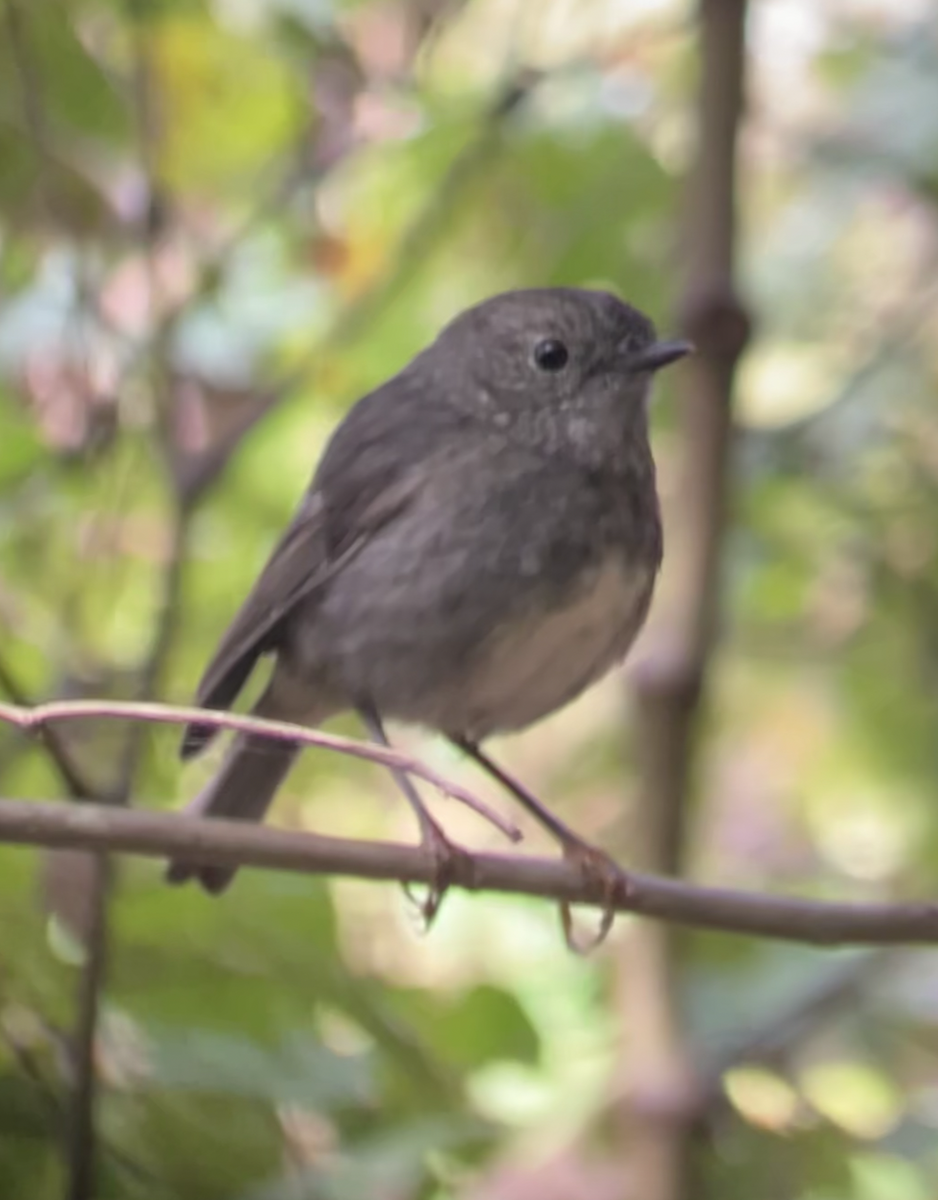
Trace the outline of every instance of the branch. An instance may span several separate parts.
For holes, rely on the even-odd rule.
[[[79,800],[99,797],[99,790],[90,783],[79,770],[68,749],[53,728],[42,728],[39,732],[42,743],[48,756],[59,775],[65,788],[73,799]],[[0,659],[0,687],[9,697],[18,710],[24,710],[30,707],[29,698],[7,663]],[[0,712],[5,711],[7,706],[0,704]]]
[[[49,134],[43,102],[43,92],[20,6],[19,0],[6,0],[5,11],[6,36],[16,75],[25,129],[32,140],[37,162],[36,179],[37,197],[46,219],[53,219],[55,206],[50,183],[50,171]]]
[[[539,82],[538,74],[524,70],[502,82],[482,113],[479,128],[464,148],[455,156],[432,194],[403,232],[395,250],[376,280],[336,313],[324,334],[301,352],[295,364],[262,390],[255,411],[184,467],[193,478],[182,481],[185,503],[194,505],[209,484],[224,470],[246,434],[317,371],[329,349],[352,340],[381,312],[432,253],[442,229],[451,218],[460,195],[498,149],[498,137],[505,123],[515,114]],[[262,220],[272,206],[266,199],[246,219],[243,224],[203,261],[197,280],[186,296],[166,307],[153,331],[152,339],[167,341],[176,326],[205,294],[208,285],[231,252]],[[139,341],[125,366],[118,391],[149,351],[149,343]],[[287,191],[315,177],[299,173]],[[284,201],[278,194],[273,204]]]
[[[667,527],[670,614],[660,636],[665,649],[641,664],[635,676],[637,754],[639,766],[639,862],[654,872],[680,876],[685,858],[688,809],[696,740],[716,630],[731,432],[731,407],[735,369],[748,337],[750,322],[735,281],[737,151],[739,129],[743,117],[747,0],[697,0],[700,76],[696,111],[696,161],[685,200],[684,241],[685,278],[681,304],[682,326],[698,349],[678,375],[682,390],[680,420],[684,460],[680,507]],[[678,947],[667,929],[643,927],[636,931],[620,964],[622,1027],[631,1034],[623,1072],[622,1128],[642,1200],[689,1200],[703,1188],[693,1151],[699,1082],[681,1005]]]
[[[0,1024],[0,1039],[23,1074],[34,1087],[37,1102],[41,1107],[50,1130],[64,1139],[68,1121],[67,1114],[56,1089],[46,1077],[33,1050],[7,1028]],[[148,1185],[152,1190],[159,1181],[156,1176],[141,1164],[124,1153],[113,1141],[100,1140],[113,1163],[132,1177],[136,1182]]]
[[[885,977],[889,978],[901,960],[902,951],[894,947],[879,947],[850,957],[846,962],[832,961],[827,972],[814,979],[795,996],[786,998],[776,1010],[750,1028],[739,1030],[718,1049],[702,1074],[701,1103],[711,1104],[725,1099],[724,1075],[739,1064],[755,1062],[776,1067],[801,1046],[818,1027],[838,1016],[844,1007],[849,1006],[852,1012],[862,1003],[864,989]]]
[[[94,857],[88,883],[91,891],[84,949],[85,956],[78,982],[75,1028],[71,1038],[72,1082],[67,1126],[68,1168],[67,1200],[89,1200],[94,1194],[98,1140],[95,1124],[95,1112],[97,1096],[97,1075],[95,1069],[95,1053],[101,991],[106,974],[108,954],[108,903],[110,876],[110,862],[103,854]]]
[[[162,677],[179,622],[183,579],[187,558],[191,510],[174,496],[170,546],[161,586],[162,593],[155,618],[151,642],[145,658],[140,667],[134,701],[138,703],[150,703],[159,692]],[[146,723],[140,721],[130,728],[124,748],[115,792],[119,803],[128,804],[145,747]]]
[[[699,886],[655,876],[622,872],[610,896],[605,881],[586,878],[576,866],[563,860],[460,851],[449,864],[449,882],[460,889],[526,895],[631,913],[687,926],[820,945],[869,944],[938,944],[938,904],[929,902],[852,904],[821,901]],[[114,808],[110,806],[0,800],[0,842],[133,854],[156,858],[183,857],[214,865],[245,866],[409,883],[433,883],[439,867],[421,847],[370,841],[347,840],[230,821]]]
[[[198,724],[245,733],[257,733],[277,740],[297,742],[376,763],[422,779],[446,795],[461,802],[493,824],[512,841],[520,841],[521,833],[513,824],[490,808],[466,789],[448,780],[412,756],[392,748],[326,733],[290,723],[226,712],[154,703],[88,700],[56,701],[30,707],[0,704],[0,722],[7,722],[26,731],[41,730],[50,722],[104,718],[142,721],[163,724]]]
[[[93,1106],[95,1087],[94,1064],[94,1038],[97,1015],[97,998],[106,958],[106,898],[107,864],[105,858],[96,858],[90,882],[92,888],[90,918],[84,931],[86,955],[79,982],[77,1033],[72,1040],[72,1077],[71,1102],[68,1113],[61,1121],[68,1171],[68,1200],[84,1200],[92,1194],[94,1149]],[[44,749],[60,776],[73,801],[107,800],[102,789],[92,786],[78,770],[66,745],[53,727],[43,727],[39,731]],[[28,709],[28,698],[7,665],[0,659],[0,686],[21,709]]]
[[[698,886],[660,876],[622,871],[610,897],[603,882],[585,878],[574,865],[557,860],[461,852],[450,865],[449,880],[455,886],[470,890],[515,893],[629,912],[681,925],[821,945],[864,944],[938,944],[938,905],[930,903],[858,904],[825,902]],[[178,815],[145,813],[88,803],[77,806],[0,799],[0,842],[139,854],[152,857],[184,857],[214,865],[240,865],[405,882],[433,882],[437,868],[419,847],[337,839]],[[0,704],[0,719],[28,731],[59,720],[110,718],[177,724],[196,721],[216,728],[263,734],[279,740],[292,740],[408,772],[475,809],[513,837],[518,831],[466,791],[404,752],[282,722],[188,707],[109,701],[59,701],[28,708]]]
[[[393,252],[375,283],[340,312],[328,335],[328,341],[334,344],[351,341],[417,273],[437,244],[438,236],[450,221],[470,183],[497,152],[502,131],[541,82],[541,75],[536,71],[523,69],[501,81],[482,113],[479,126],[470,140],[453,158],[431,196],[404,231]],[[312,351],[313,364],[321,357],[322,347],[318,344]]]

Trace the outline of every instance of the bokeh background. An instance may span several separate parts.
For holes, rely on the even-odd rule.
[[[8,0],[0,13],[0,692],[15,701],[84,697],[188,699],[212,646],[293,510],[331,427],[362,391],[391,374],[463,306],[507,286],[573,284],[612,287],[675,331],[686,317],[699,195],[691,167],[700,154],[701,13],[663,0]],[[21,1197],[326,1200],[929,1200],[938,1180],[938,958],[923,950],[831,951],[619,921],[604,948],[585,960],[569,954],[550,903],[453,893],[427,936],[398,888],[246,871],[222,901],[163,886],[158,864],[6,848],[0,851],[0,1195]],[[651,623],[626,668],[563,713],[493,749],[575,826],[626,862],[674,869],[698,881],[840,899],[931,897],[938,889],[938,18],[927,0],[751,0],[746,18],[747,104],[739,134],[731,282],[754,325],[736,380],[725,508],[716,503],[719,567],[693,597],[680,567],[699,533],[695,486],[694,367],[677,369],[659,388],[653,427],[669,530],[669,559]],[[48,799],[82,793],[173,809],[194,793],[211,764],[180,768],[174,733],[97,723],[61,729],[52,747],[0,729],[0,793]],[[344,836],[413,838],[411,819],[386,776],[366,765],[310,751],[280,796],[278,822]],[[669,708],[677,794],[667,799],[668,853],[652,846],[664,802],[641,776],[642,727],[690,605],[714,615],[679,734]],[[511,804],[441,743],[401,730],[398,740],[507,811]],[[466,845],[502,849],[497,833],[448,801],[433,801],[442,822]],[[702,17],[719,30],[742,0],[705,0]],[[550,849],[526,824],[528,851]]]

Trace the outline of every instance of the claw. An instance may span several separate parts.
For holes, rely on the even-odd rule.
[[[455,875],[454,864],[464,852],[459,846],[450,841],[442,829],[425,810],[420,817],[421,843],[432,864],[431,878],[426,894],[422,898],[416,894],[413,884],[405,883],[403,887],[405,895],[417,911],[422,921],[422,930],[425,934],[430,930]]]
[[[574,935],[570,904],[563,902],[560,907],[561,923],[568,948],[578,954],[588,954],[605,940],[613,924],[616,897],[630,889],[629,878],[608,854],[582,839],[568,826],[557,817],[523,784],[499,766],[473,742],[465,738],[454,738],[454,743],[465,752],[512,794],[538,822],[562,847],[564,858],[576,863],[580,868],[585,882],[600,889],[604,898],[604,905],[598,932],[591,940],[583,944],[578,943]]]
[[[407,773],[392,768],[391,773],[401,791],[411,806],[418,821],[421,834],[421,845],[428,855],[432,868],[426,896],[421,900],[415,893],[411,884],[403,884],[404,893],[420,914],[424,932],[429,931],[455,875],[453,865],[464,851],[449,840],[442,829],[430,814]],[[384,746],[390,746],[379,715],[371,706],[363,705],[359,712],[373,740]],[[502,828],[512,836],[515,831],[512,827],[501,824]]]
[[[603,896],[603,906],[598,931],[584,943],[575,937],[571,905],[567,901],[560,904],[561,923],[567,947],[574,953],[583,956],[590,954],[605,941],[614,923],[616,898],[624,888],[628,888],[628,878],[615,861],[603,851],[577,838],[564,839],[563,848],[564,858],[578,865],[585,881],[600,888]]]

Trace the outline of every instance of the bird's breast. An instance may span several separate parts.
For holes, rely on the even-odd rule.
[[[624,562],[621,555],[610,553],[602,563],[588,569],[562,602],[551,608],[525,612],[495,629],[474,654],[460,683],[460,695],[452,697],[454,710],[437,723],[452,733],[480,739],[493,733],[524,728],[569,702],[604,674],[625,655],[647,615],[657,568]]]

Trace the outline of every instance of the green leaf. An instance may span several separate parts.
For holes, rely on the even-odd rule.
[[[3,431],[0,440],[0,489],[9,489],[26,478],[42,459],[45,452],[34,425],[12,409],[12,403],[0,394],[0,421]],[[0,491],[0,521],[3,517],[5,499]]]
[[[4,1074],[0,1075],[0,1128],[6,1136],[21,1138],[29,1137],[40,1138],[50,1135],[55,1122],[54,1114],[50,1110],[51,1099],[40,1091],[39,1085],[20,1074]]]
[[[222,904],[193,887],[170,889],[162,882],[125,890],[116,909],[116,941],[110,991],[113,1003],[143,1025],[184,1025],[271,1042],[285,1028],[294,1027],[310,1019],[315,1001],[332,996],[328,983],[337,966],[334,914],[327,887],[305,877],[243,871]],[[139,875],[152,878],[154,868],[148,865]]]
[[[268,1178],[280,1169],[283,1156],[283,1130],[276,1114],[268,1104],[235,1096],[161,1091],[106,1094],[99,1125],[108,1141],[119,1147],[125,1160],[143,1169],[135,1191],[130,1190],[134,1175],[127,1173],[121,1198],[138,1196],[143,1200],[173,1200],[177,1197],[192,1197],[201,1200],[229,1200],[245,1186],[245,1181]]]
[[[281,151],[296,132],[305,112],[299,82],[267,41],[238,35],[216,22],[192,12],[178,12],[150,24],[149,35],[160,90],[163,116],[160,157],[168,182],[189,189],[217,185],[232,186],[257,172]]]
[[[374,1090],[370,1067],[366,1056],[340,1056],[298,1032],[284,1039],[277,1048],[269,1049],[246,1039],[188,1027],[149,1027],[145,1030],[149,1076],[155,1084],[172,1090],[227,1094],[268,1101],[272,1104],[297,1104],[325,1111],[343,1105],[366,1103]]]
[[[365,1197],[405,1197],[415,1195],[423,1182],[433,1175],[434,1159],[448,1152],[476,1154],[491,1138],[491,1130],[479,1121],[463,1118],[418,1121],[387,1130],[373,1137],[353,1142],[334,1166],[310,1169],[295,1176],[243,1192],[238,1200],[309,1200],[310,1196],[323,1200],[361,1200]]]
[[[393,999],[394,1006],[419,1029],[420,1034],[442,1059],[468,1071],[496,1061],[537,1062],[540,1050],[539,1038],[534,1026],[515,996],[509,992],[489,984],[481,984],[456,997],[436,997],[425,991],[405,991],[396,993]]]
[[[0,38],[0,121],[17,127],[23,120],[22,68],[33,75],[29,85],[38,89],[31,102],[39,107],[41,119],[51,127],[53,145],[60,136],[64,146],[70,146],[69,137],[76,134],[113,141],[130,131],[130,109],[98,60],[91,54],[77,34],[75,24],[64,18],[64,10],[55,4],[38,2],[20,8],[20,34],[17,44],[10,38]]]

